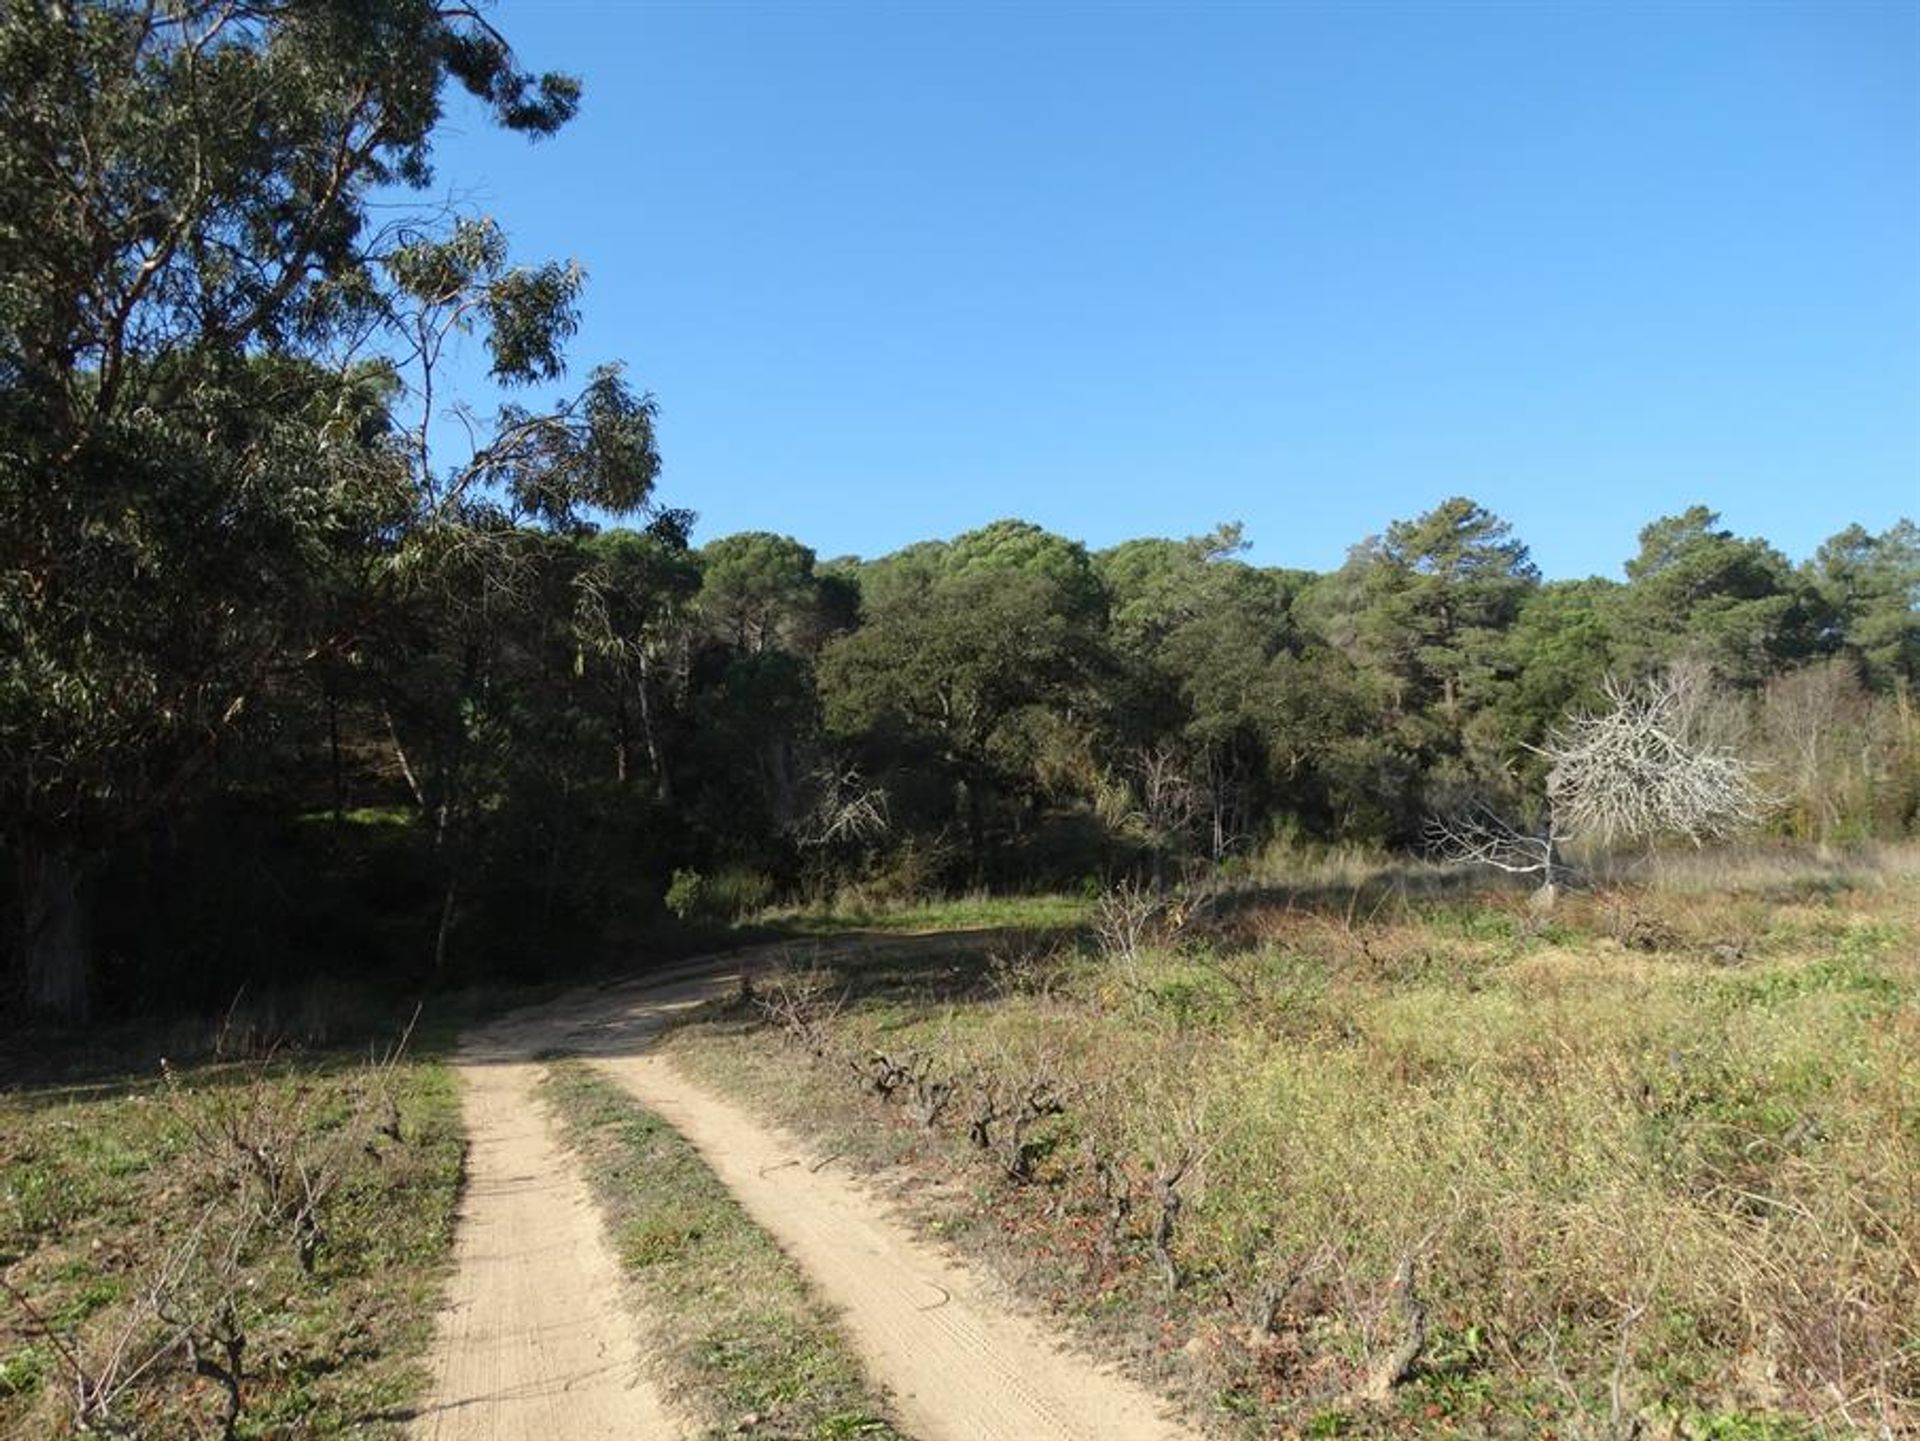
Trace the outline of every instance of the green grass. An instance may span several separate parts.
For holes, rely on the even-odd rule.
[[[656,1330],[653,1345],[673,1400],[712,1437],[735,1435],[829,1441],[859,1437],[895,1441],[885,1406],[798,1269],[746,1215],[689,1144],[610,1081],[578,1062],[551,1067],[546,1092],[583,1159],[622,1262]]]
[[[772,1031],[714,1013],[680,1029],[669,1043],[702,1078],[818,1135],[826,1148],[947,1183],[923,1188],[926,1225],[991,1262],[1079,1325],[1090,1343],[1188,1396],[1196,1413],[1245,1434],[1472,1435],[1601,1434],[1618,1372],[1624,1406],[1654,1433],[1680,1437],[1800,1437],[1920,1425],[1920,891],[1906,881],[1795,888],[1774,864],[1770,891],[1658,887],[1571,896],[1543,923],[1518,895],[1419,897],[1366,906],[1242,905],[1213,930],[1127,959],[1080,949],[967,958],[930,942],[917,969],[904,939],[883,957],[828,954],[806,978],[832,1004],[833,1055],[814,1064]],[[936,1075],[1017,1079],[1048,1073],[1068,1095],[1065,1113],[1035,1130],[1040,1160],[1023,1186],[967,1143],[960,1103],[934,1130],[861,1091],[847,1062],[873,1051],[930,1056]],[[1430,1340],[1389,1407],[1354,1404],[1350,1395],[1397,1336],[1391,1281],[1405,1255],[1417,1258]],[[1184,1191],[1175,1244],[1183,1285],[1169,1298],[1152,1259],[1153,1170],[1189,1142],[1204,1153]],[[1126,1174],[1133,1202],[1114,1264],[1100,1260],[1096,1154]],[[1267,1334],[1249,1328],[1249,1299],[1279,1286]]]
[[[419,824],[419,811],[408,806],[353,807],[340,812],[329,809],[305,812],[299,818],[302,822],[313,825],[337,825],[370,828],[406,828]]]
[[[325,1235],[308,1275],[284,1229],[262,1226],[242,1250],[236,1312],[246,1332],[240,1436],[401,1436],[399,1417],[425,1384],[422,1365],[450,1246],[462,1148],[456,1091],[444,1066],[405,1060],[386,1074],[400,1136],[348,1137],[368,1074],[349,1057],[322,1054],[270,1065],[211,1064],[178,1068],[172,1086],[154,1080],[0,1096],[0,1266],[20,1296],[0,1300],[0,1434],[55,1437],[75,1435],[68,1352],[94,1370],[130,1325],[138,1346],[162,1331],[143,1299],[168,1260],[181,1262],[177,1306],[192,1314],[225,1273],[211,1260],[250,1202],[229,1152],[207,1141],[221,1117],[270,1130],[265,1118],[298,1116],[309,1155],[340,1154],[340,1180],[319,1216]],[[116,1401],[115,1415],[143,1436],[216,1435],[222,1395],[175,1351],[165,1355]],[[203,1216],[209,1243],[191,1241]]]
[[[852,899],[815,907],[768,910],[757,915],[756,923],[788,935],[807,937],[872,931],[901,933],[978,930],[1063,931],[1086,925],[1093,912],[1093,901],[1083,897],[1059,895],[997,897],[975,895],[964,897],[895,904],[868,903]]]

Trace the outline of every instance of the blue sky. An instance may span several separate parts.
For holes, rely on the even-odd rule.
[[[1461,493],[1510,518],[1547,575],[1618,574],[1643,523],[1701,500],[1798,558],[1852,520],[1876,529],[1920,510],[1920,8],[1909,4],[1725,5],[624,5],[595,0],[501,0],[491,15],[531,67],[571,69],[587,82],[579,121],[536,147],[462,117],[437,151],[438,185],[500,218],[525,258],[577,257],[591,276],[574,370],[615,358],[661,403],[662,500],[700,512],[699,540],[743,528],[791,532],[825,555],[876,553],[1016,514],[1100,547],[1137,534],[1183,535],[1242,519],[1259,563],[1331,568],[1355,540]]]

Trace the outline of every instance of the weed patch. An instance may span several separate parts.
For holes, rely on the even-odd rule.
[[[400,1435],[398,1417],[417,1392],[449,1246],[462,1157],[457,1098],[445,1068],[404,1058],[374,1069],[331,1055],[171,1068],[163,1078],[46,1097],[24,1092],[0,1101],[0,1262],[9,1296],[0,1341],[0,1432],[55,1437],[98,1431],[133,1435]]]

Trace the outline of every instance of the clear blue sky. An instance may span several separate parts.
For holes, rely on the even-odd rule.
[[[1511,519],[1548,575],[1617,574],[1642,523],[1700,500],[1799,558],[1851,520],[1876,529],[1920,510],[1920,5],[1713,5],[620,5],[597,0],[501,0],[492,16],[530,66],[580,73],[587,93],[576,125],[537,147],[465,119],[437,150],[438,183],[498,216],[525,258],[578,257],[591,276],[575,369],[618,357],[662,405],[663,500],[700,512],[699,540],[743,528],[790,532],[826,555],[880,552],[1016,514],[1101,547],[1136,534],[1181,535],[1243,519],[1258,563],[1331,568],[1359,538],[1462,492]]]

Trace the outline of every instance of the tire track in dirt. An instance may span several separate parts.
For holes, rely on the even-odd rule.
[[[457,1223],[453,1272],[429,1360],[433,1384],[409,1426],[410,1441],[651,1441],[682,1435],[641,1368],[634,1317],[623,1307],[621,1273],[578,1165],[558,1140],[535,1088],[543,1067],[531,1062],[529,1043],[542,1029],[511,1021],[479,1033],[455,1058],[469,1147],[467,1179]]]
[[[691,1082],[650,1046],[671,1015],[735,986],[745,956],[704,962],[660,978],[570,995],[497,1021],[463,1047],[458,1063],[471,1148],[469,1197],[462,1211],[455,1278],[435,1349],[433,1398],[417,1415],[410,1441],[648,1440],[680,1434],[673,1419],[643,1377],[634,1342],[640,1325],[620,1307],[621,1280],[584,1182],[552,1130],[534,1089],[545,1053],[582,1055],[687,1138],[746,1210],[803,1268],[823,1297],[841,1310],[841,1325],[872,1376],[887,1389],[903,1424],[922,1441],[1196,1441],[1197,1434],[1164,1417],[1165,1403],[1143,1387],[1066,1350],[1043,1324],[1011,1309],[993,1282],[917,1238],[866,1186],[822,1169],[804,1145]]]
[[[691,1084],[663,1058],[645,1055],[597,1061],[600,1067],[693,1144],[754,1219],[800,1262],[824,1297],[842,1310],[842,1324],[872,1373],[890,1389],[906,1427],[925,1441],[1171,1441],[1193,1435],[1160,1415],[1162,1403],[1144,1388],[1065,1351],[1036,1322],[1005,1308],[979,1276],[919,1242],[863,1187],[846,1178],[815,1170],[806,1152],[733,1106]]]
[[[1008,1308],[993,1283],[915,1237],[866,1186],[821,1168],[803,1145],[687,1079],[646,1045],[667,1014],[732,987],[734,975],[711,974],[650,991],[637,988],[603,998],[600,1015],[563,1031],[556,1043],[574,1046],[690,1142],[750,1214],[803,1268],[824,1297],[841,1310],[843,1327],[873,1376],[889,1389],[905,1427],[925,1441],[1190,1441],[1196,1434],[1163,1417],[1164,1402],[1136,1383],[1065,1350],[1041,1323]]]

